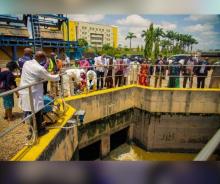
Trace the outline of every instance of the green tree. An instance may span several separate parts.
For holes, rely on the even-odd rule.
[[[102,49],[102,54],[111,55],[112,56],[116,54],[117,50],[114,48],[109,44],[103,44]]]
[[[195,44],[198,44],[198,41],[194,38],[192,38],[191,43],[191,53],[193,49],[193,45]]]
[[[114,47],[111,47],[109,43],[107,44],[103,44],[102,49],[103,50],[109,50],[113,48]]]
[[[149,28],[150,29],[145,30],[147,31],[143,30],[142,33],[142,35],[141,35],[144,39],[145,43],[144,54],[145,57],[151,58],[152,56],[152,52],[154,40],[154,31],[153,24],[151,24]]]
[[[128,34],[125,39],[127,40],[128,38],[130,41],[130,50],[131,48],[131,42],[133,38],[136,38],[135,34],[131,32],[128,32]]]
[[[87,47],[88,45],[88,43],[85,39],[81,38],[79,39],[78,40],[78,45],[81,47]]]
[[[171,30],[169,31],[167,31],[165,37],[172,43],[172,47],[170,47],[170,52],[174,53],[173,52],[174,44],[175,36],[175,32]]]
[[[166,56],[168,56],[168,53],[170,49],[169,49],[172,44],[169,40],[163,39],[165,40],[161,40],[161,44],[160,42],[162,48],[161,49],[162,54]]]
[[[158,57],[160,53],[160,38],[164,36],[164,33],[162,28],[158,27],[154,29],[154,58],[158,58]]]

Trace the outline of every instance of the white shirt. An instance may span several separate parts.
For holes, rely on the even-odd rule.
[[[88,84],[90,80],[92,80],[94,84],[96,82],[97,76],[95,71],[91,70],[90,69],[87,73],[87,82]]]
[[[34,59],[33,60],[27,61],[25,63],[23,67],[22,72],[21,78],[20,87],[27,85],[34,84],[32,83],[38,82],[44,79],[47,80],[57,81],[60,79],[59,75],[52,75],[42,66]],[[43,96],[43,83],[38,84],[31,87],[32,91],[34,106],[35,111],[37,111],[43,108],[44,107]],[[23,111],[31,111],[30,103],[29,98],[29,92],[28,88],[22,89],[24,90],[19,91],[20,97],[19,102],[20,100],[20,106]]]
[[[129,72],[130,70],[130,66],[127,58],[125,58],[123,59],[124,69],[124,77],[128,77]]]
[[[104,72],[104,63],[101,56],[95,58],[95,63],[94,64],[96,68],[96,70],[100,72]]]
[[[67,55],[65,59],[66,64],[70,64],[70,59]]]
[[[80,72],[81,74],[81,72],[85,73],[85,70],[83,69],[68,69],[65,71],[68,76],[72,78],[75,78],[73,79],[77,82],[80,82],[81,80]]]
[[[140,64],[138,63],[140,62],[134,61],[133,60],[130,64],[131,71],[132,70],[137,70]]]

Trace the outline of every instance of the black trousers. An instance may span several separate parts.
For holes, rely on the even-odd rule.
[[[197,76],[197,88],[204,88],[205,86],[205,80],[206,76]]]
[[[122,82],[125,82],[121,80],[123,80],[123,71],[117,71],[115,74],[115,88],[118,84],[118,88],[120,86],[122,86]]]
[[[97,75],[97,89],[100,89],[100,82],[101,84],[101,90],[103,88],[104,74],[104,72],[96,71]]]
[[[45,81],[43,84],[43,91],[44,89],[43,93],[45,96],[48,92],[47,91],[48,81]]]
[[[43,116],[42,111],[40,111],[35,114],[36,120],[36,124],[38,133],[42,130],[46,129],[44,128],[42,124],[43,124]],[[25,111],[24,114],[25,118],[26,117],[32,113],[29,111]],[[33,121],[31,117],[30,119],[30,126],[34,127],[33,126]],[[29,131],[31,132],[32,131],[29,127]]]
[[[112,76],[108,76],[107,74],[106,78],[105,83],[106,81],[106,87],[108,88],[112,88],[113,86],[113,80]]]

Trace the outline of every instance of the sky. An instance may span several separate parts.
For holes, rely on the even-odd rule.
[[[220,49],[220,15],[144,15],[140,14],[118,15],[91,14],[72,14],[67,16],[73,20],[95,23],[111,25],[118,26],[119,30],[119,44],[129,47],[129,40],[124,40],[128,32],[133,32],[138,37],[132,40],[132,47],[140,46],[144,44],[143,38],[141,36],[142,30],[146,30],[152,22],[156,27],[160,27],[166,30],[172,30],[184,34],[190,34],[200,43],[193,48],[197,49],[205,50],[216,49]]]

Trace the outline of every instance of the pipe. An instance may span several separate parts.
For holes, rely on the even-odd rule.
[[[205,161],[209,159],[209,158],[217,148],[220,142],[220,129],[218,129],[218,130],[215,134],[203,148],[199,153],[194,159],[194,161]]]

